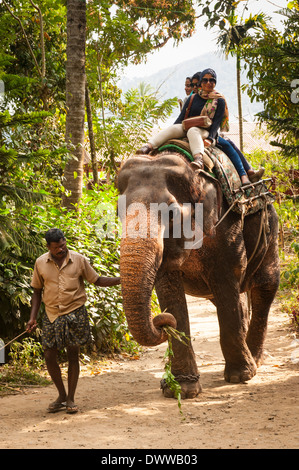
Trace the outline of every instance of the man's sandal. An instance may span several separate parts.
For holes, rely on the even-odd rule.
[[[70,414],[74,414],[78,412],[78,410],[79,410],[77,405],[73,404],[74,405],[67,405],[66,408],[66,413]]]
[[[47,412],[52,413],[54,413],[65,410],[66,408],[66,402],[54,402],[50,404],[47,409]]]

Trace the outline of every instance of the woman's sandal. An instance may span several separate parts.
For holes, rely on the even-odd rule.
[[[145,155],[150,153],[153,149],[150,145],[146,144],[135,152],[137,153],[135,154],[140,155]]]
[[[248,177],[249,179],[252,183],[260,181],[265,172],[265,170],[262,166],[261,168],[253,173],[249,174]]]
[[[198,161],[193,161],[190,163],[190,167],[195,171],[199,170],[203,170],[204,168],[204,167],[203,163],[202,163]]]

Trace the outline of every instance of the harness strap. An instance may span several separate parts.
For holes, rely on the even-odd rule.
[[[166,144],[168,145],[164,145],[160,147],[159,146],[159,151],[167,150],[171,150],[173,149],[177,151],[178,152],[183,153],[192,163],[194,160],[194,159],[191,153],[190,153],[186,150],[185,150],[181,147],[178,146],[174,144]]]

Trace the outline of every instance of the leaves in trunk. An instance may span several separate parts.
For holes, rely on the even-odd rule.
[[[163,328],[167,334],[168,338],[168,345],[163,359],[168,361],[165,364],[165,371],[162,377],[165,381],[170,390],[174,393],[175,398],[178,400],[178,405],[180,413],[182,414],[181,403],[181,387],[175,378],[171,371],[171,367],[172,363],[171,359],[174,355],[172,347],[172,338],[174,338],[181,342],[187,346],[189,341],[188,337],[186,336],[184,332],[180,332],[173,328],[168,326]]]

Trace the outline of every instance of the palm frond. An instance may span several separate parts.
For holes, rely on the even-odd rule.
[[[34,192],[24,187],[8,185],[9,184],[0,184],[0,198],[5,196],[12,200],[16,205],[20,205],[26,203],[38,202],[44,199],[48,195],[43,193],[38,192]]]
[[[7,166],[12,164],[17,158],[17,151],[13,149],[8,149],[3,145],[4,146],[0,147],[0,166],[4,166],[5,169],[7,169]]]
[[[40,255],[45,250],[41,242],[41,237],[30,229],[26,227],[17,220],[3,216],[0,216],[0,260],[3,262],[14,262],[15,264],[21,262],[26,264]]]
[[[10,127],[19,124],[23,125],[27,124],[31,124],[40,123],[47,117],[53,115],[49,112],[43,111],[27,113],[21,113],[12,115],[7,111],[0,113],[0,128]]]

